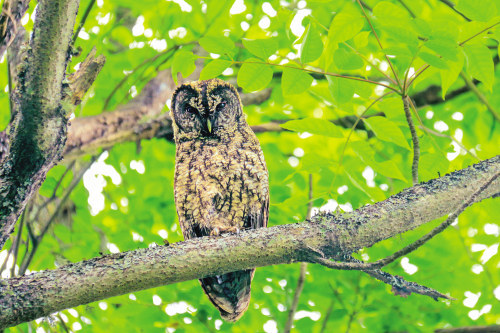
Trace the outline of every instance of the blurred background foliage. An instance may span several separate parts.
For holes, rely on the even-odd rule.
[[[258,134],[270,173],[270,226],[305,221],[311,185],[313,212],[324,209],[346,212],[384,199],[412,185],[412,140],[403,108],[402,94],[412,96],[416,107],[413,116],[420,142],[419,181],[425,181],[494,156],[499,153],[500,72],[497,68],[500,36],[500,5],[494,0],[337,1],[307,0],[295,1],[93,0],[82,0],[77,21],[83,23],[74,47],[81,49],[68,68],[70,73],[94,46],[108,61],[74,116],[83,117],[110,111],[134,98],[159,71],[169,68],[186,76],[194,70],[197,57],[203,58],[202,78],[219,77],[239,85],[243,93],[272,88],[271,97],[260,104],[245,107],[250,125],[278,122],[289,131],[268,131]],[[32,199],[0,257],[2,278],[47,269],[109,253],[182,241],[173,199],[174,143],[160,137],[149,141],[122,143],[93,155],[62,163],[51,170],[37,197]],[[500,205],[491,199],[468,208],[457,223],[413,253],[385,268],[389,272],[442,291],[457,299],[449,303],[415,295],[404,298],[392,294],[389,287],[360,272],[336,271],[309,264],[294,323],[296,332],[428,332],[438,328],[500,324],[499,226]],[[60,331],[109,332],[282,332],[299,278],[299,264],[258,268],[253,282],[251,306],[237,324],[223,323],[195,280],[108,299],[61,312],[51,317],[13,327],[6,332],[47,332]],[[436,221],[356,254],[367,261],[381,258],[413,241],[440,222]],[[10,120],[7,88],[0,95],[0,126],[3,130]],[[0,64],[0,86],[8,87],[7,65],[4,57]],[[22,21],[28,31],[33,27],[35,1]]]

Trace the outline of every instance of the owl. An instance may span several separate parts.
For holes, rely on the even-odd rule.
[[[269,204],[268,172],[259,142],[246,120],[238,92],[233,86],[218,79],[183,84],[176,89],[171,100],[171,117],[173,121],[174,137],[176,145],[176,161],[174,187],[176,207],[180,225],[185,239],[206,236],[215,236],[225,233],[237,233],[241,230],[267,227]],[[210,300],[219,311],[224,320],[233,322],[239,319],[249,306],[251,282],[256,269],[249,269],[200,279],[201,286]]]

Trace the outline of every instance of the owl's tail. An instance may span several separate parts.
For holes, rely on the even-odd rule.
[[[250,300],[251,284],[255,269],[251,269],[249,270],[245,270],[233,272],[227,274],[211,277],[204,278],[199,280],[203,289],[211,301],[218,310],[225,321],[234,322],[240,318],[248,308]]]

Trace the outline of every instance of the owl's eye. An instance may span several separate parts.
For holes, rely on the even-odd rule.
[[[220,111],[226,107],[227,103],[227,102],[223,100],[223,101],[216,106],[216,111]]]
[[[193,114],[197,112],[197,109],[192,106],[188,104],[184,107],[184,110],[185,112]]]

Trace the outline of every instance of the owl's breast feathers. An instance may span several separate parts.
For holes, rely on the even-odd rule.
[[[238,229],[263,227],[267,225],[268,207],[268,174],[263,155],[256,137],[247,125],[237,134],[216,140],[196,140],[179,143],[177,147],[177,158],[175,180],[175,196],[180,224],[185,238],[198,237],[211,234],[215,230],[219,232],[230,231],[237,231]]]

